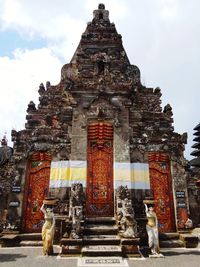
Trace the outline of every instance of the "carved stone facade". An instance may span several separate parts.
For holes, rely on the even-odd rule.
[[[93,216],[99,212],[100,216],[106,216],[106,200],[110,197],[112,216],[117,215],[118,210],[116,193],[119,186],[127,187],[130,195],[129,199],[135,211],[135,217],[125,223],[130,227],[135,227],[135,220],[144,215],[143,198],[153,196],[157,189],[152,187],[150,162],[154,162],[152,170],[158,174],[160,169],[167,188],[172,191],[169,200],[167,195],[162,203],[157,199],[157,208],[161,215],[166,205],[171,207],[170,215],[173,219],[173,228],[166,231],[174,231],[183,228],[189,212],[187,186],[186,160],[183,155],[184,146],[187,141],[187,135],[174,132],[172,107],[168,104],[162,110],[161,103],[161,88],[148,88],[141,84],[139,68],[130,63],[122,44],[122,36],[117,33],[114,23],[110,23],[109,12],[105,10],[104,5],[99,5],[98,9],[94,11],[93,21],[88,23],[85,31],[82,35],[77,49],[70,63],[63,66],[61,72],[61,81],[55,87],[48,82],[39,86],[39,104],[37,108],[32,101],[28,104],[25,129],[20,131],[12,130],[13,154],[10,161],[1,167],[1,183],[5,184],[9,183],[8,189],[9,197],[8,209],[11,217],[13,216],[15,225],[21,232],[26,231],[23,221],[26,216],[28,199],[34,190],[29,187],[30,174],[47,175],[49,173],[49,190],[44,192],[44,196],[48,194],[60,199],[60,206],[73,213],[74,223],[74,230],[81,225],[75,225],[79,219],[75,207],[82,207],[83,216]],[[75,200],[72,196],[71,188],[73,184],[82,184],[84,197],[78,204],[73,204]],[[99,183],[94,185],[90,184],[90,178],[95,175],[103,180]],[[87,188],[93,187],[92,204],[88,203]],[[95,125],[94,135],[88,133],[90,125]],[[32,227],[38,231],[42,228],[39,222]],[[85,215],[85,207],[87,206],[92,209]],[[164,217],[161,231],[165,231]],[[61,207],[58,213],[64,213]],[[90,171],[88,163],[93,167]],[[87,158],[91,155],[90,162]],[[17,205],[12,207],[12,202]],[[36,209],[32,209],[33,214]],[[178,221],[182,220],[182,224]]]
[[[192,145],[193,150],[191,154],[191,155],[195,157],[190,161],[190,165],[192,166],[189,171],[188,180],[188,187],[189,203],[191,215],[191,217],[194,226],[200,226],[200,175],[200,123],[194,127],[194,137],[193,141],[195,142],[193,146]]]

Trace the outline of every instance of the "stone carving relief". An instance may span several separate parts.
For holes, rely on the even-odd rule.
[[[131,238],[136,237],[137,233],[137,223],[135,219],[134,212],[132,205],[132,202],[130,198],[130,194],[128,190],[127,186],[119,186],[117,190],[117,214],[118,224],[120,229],[120,233],[122,237],[126,237]]]
[[[0,148],[0,166],[4,165],[7,161],[8,162],[11,157],[13,153],[13,149],[11,147],[7,146],[3,146],[1,147]]]
[[[109,73],[109,67],[110,59],[108,55],[104,52],[100,52],[96,53],[96,54],[92,56],[92,59],[94,63],[94,74],[97,75],[108,75]]]
[[[83,187],[81,183],[73,183],[71,187],[70,199],[69,216],[72,221],[72,226],[71,233],[70,235],[72,239],[79,239],[82,233],[81,225],[81,221],[83,218],[83,201],[84,203]]]

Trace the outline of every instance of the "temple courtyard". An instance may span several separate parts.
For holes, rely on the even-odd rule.
[[[190,266],[195,267],[199,267],[200,248],[191,249],[185,248],[178,248],[162,249],[161,252],[166,257],[162,258],[150,258],[142,257],[138,259],[137,258],[123,259],[119,257],[108,257],[94,258],[90,257],[88,262],[86,259],[88,258],[74,257],[59,257],[59,247],[54,246],[54,250],[55,254],[52,256],[42,256],[42,247],[14,247],[0,248],[0,266],[4,266],[8,267],[13,266],[27,267],[27,266],[31,267],[38,266],[36,267],[44,266],[42,267],[48,266],[49,267],[53,266],[78,267],[86,267],[90,266],[93,267],[100,266],[105,267],[110,266],[123,267],[127,266],[132,267],[142,266],[149,267],[160,267],[177,266],[186,267]]]

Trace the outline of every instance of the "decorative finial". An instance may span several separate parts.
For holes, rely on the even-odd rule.
[[[30,101],[30,103],[28,105],[27,111],[28,113],[36,110],[35,103],[32,101]]]
[[[104,10],[105,9],[105,5],[102,3],[100,3],[98,7],[98,9],[103,9]]]
[[[7,143],[8,141],[5,134],[1,140],[1,145],[3,146],[7,146]]]

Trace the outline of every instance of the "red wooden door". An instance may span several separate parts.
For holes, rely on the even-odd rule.
[[[48,194],[49,185],[50,169],[50,156],[46,153],[38,153],[34,154],[29,164],[28,179],[27,187],[26,188],[27,192],[26,194],[24,206],[23,227],[24,232],[41,232],[42,226],[44,221],[44,217],[42,212],[40,210],[41,205],[42,207],[43,200]]]
[[[168,155],[160,153],[150,153],[149,156],[150,178],[151,189],[152,189],[155,202],[155,210],[158,220],[159,232],[172,232],[175,230],[174,223],[174,215],[173,200],[171,180],[170,164]]]
[[[86,213],[87,217],[91,217],[100,216],[100,217],[111,216],[111,218],[114,214],[114,204],[113,197],[114,193],[113,188],[113,128],[111,124],[105,123],[94,123],[89,125],[88,130],[88,161],[87,178],[87,182]]]

